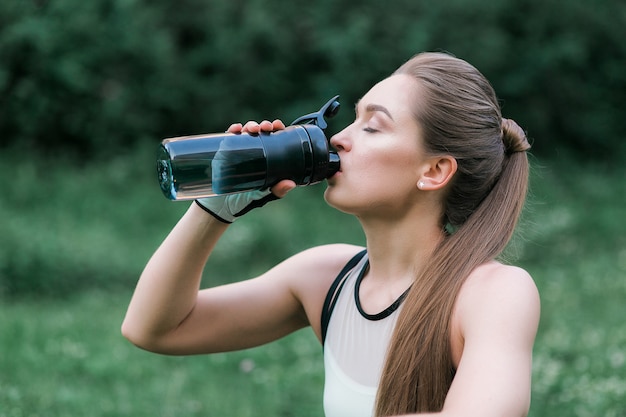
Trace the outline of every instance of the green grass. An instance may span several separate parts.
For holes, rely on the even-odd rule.
[[[138,148],[111,160],[78,167],[58,160],[54,167],[42,160],[13,161],[1,156],[0,174],[8,180],[0,207],[0,285],[3,295],[0,300],[0,417],[37,416],[320,416],[323,374],[320,346],[308,329],[277,342],[251,350],[209,356],[167,357],[141,351],[124,340],[118,331],[137,276],[148,257],[189,204],[167,202],[160,194],[154,178],[152,148]],[[540,161],[543,166],[534,170],[531,199],[518,235],[509,253],[534,276],[542,296],[542,319],[535,349],[532,416],[626,417],[626,245],[626,179],[623,169],[604,167],[598,163]],[[241,279],[261,271],[278,260],[307,246],[340,240],[358,243],[363,240],[355,220],[326,208],[321,198],[322,185],[296,191],[283,201],[276,202],[241,219],[221,241],[212,263],[223,272],[224,279]],[[243,254],[250,262],[236,262]]]
[[[266,415],[289,416],[321,416],[321,348],[311,332],[301,331],[279,342],[252,350],[208,356],[168,357],[140,351],[120,336],[119,328],[129,295],[92,292],[61,301],[23,302],[5,304],[0,312],[2,355],[0,361],[0,417],[45,416],[252,416]]]

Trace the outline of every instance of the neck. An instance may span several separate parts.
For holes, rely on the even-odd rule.
[[[416,210],[400,218],[359,218],[366,236],[368,253],[370,264],[369,279],[379,281],[407,281],[412,282],[416,275],[423,266],[444,236],[439,220],[438,210]]]

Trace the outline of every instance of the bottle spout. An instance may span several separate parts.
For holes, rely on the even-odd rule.
[[[329,152],[329,162],[327,172],[327,178],[331,177],[333,175],[340,170],[340,160],[339,155],[335,152]]]

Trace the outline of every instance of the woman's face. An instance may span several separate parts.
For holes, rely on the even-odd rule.
[[[413,205],[419,193],[417,186],[425,157],[421,147],[420,129],[413,115],[414,100],[419,98],[419,84],[408,75],[394,75],[375,85],[356,105],[356,118],[353,123],[331,138],[331,145],[337,149],[341,162],[341,170],[329,179],[325,197],[328,203],[339,210],[359,216],[368,214],[376,216],[401,216]]]

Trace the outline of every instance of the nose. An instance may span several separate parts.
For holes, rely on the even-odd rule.
[[[350,147],[350,144],[347,133],[347,127],[342,130],[331,137],[330,142],[331,146],[338,151],[349,151]]]

